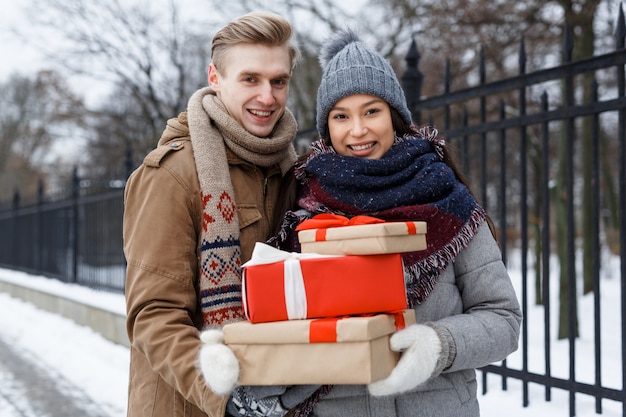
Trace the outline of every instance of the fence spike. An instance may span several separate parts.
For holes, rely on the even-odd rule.
[[[417,68],[419,63],[420,57],[421,58],[414,35],[411,38],[411,43],[408,51],[405,57],[406,62],[408,67]]]
[[[519,59],[519,73],[521,74],[525,74],[526,72],[526,61],[527,59],[525,47],[525,39],[523,33],[520,38]]]
[[[422,94],[421,90],[423,81],[423,76],[419,70],[418,65],[419,67],[420,54],[414,37],[412,37],[411,44],[405,59],[407,66],[406,70],[402,77],[402,83],[408,105],[414,120],[418,123],[420,123],[420,115],[415,109],[415,104],[419,101]]]

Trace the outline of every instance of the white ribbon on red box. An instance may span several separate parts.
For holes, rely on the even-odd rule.
[[[259,265],[270,264],[280,262],[284,262],[284,289],[288,319],[307,319],[307,302],[305,285],[300,263],[300,259],[324,258],[342,256],[340,255],[324,255],[313,253],[300,253],[283,251],[261,242],[256,242],[252,255],[250,260],[242,265],[243,271],[243,276],[242,278],[245,282],[245,267]],[[242,286],[243,298],[246,298],[244,281]],[[246,304],[244,302],[244,308],[248,315]]]

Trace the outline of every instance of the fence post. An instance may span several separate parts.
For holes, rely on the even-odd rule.
[[[12,209],[14,212],[14,220],[10,222],[9,226],[10,230],[9,235],[12,242],[7,243],[7,249],[8,255],[7,262],[12,262],[18,265],[22,267],[20,259],[20,250],[19,245],[15,244],[18,242],[18,236],[20,236],[20,227],[21,223],[17,220],[18,218],[17,216],[20,205],[21,196],[18,188],[15,188],[14,190],[12,202]]]
[[[35,270],[41,270],[42,266],[43,254],[43,243],[42,241],[44,237],[43,230],[43,222],[42,206],[44,202],[44,184],[42,179],[39,179],[38,183],[37,192],[36,212],[35,225],[35,236],[36,234],[35,242],[36,248],[35,246],[34,266]]]
[[[72,195],[72,230],[71,234],[72,244],[72,265],[71,282],[78,282],[78,267],[79,235],[79,206],[80,180],[78,174],[78,168],[74,167],[72,175],[71,191]]]
[[[405,58],[407,68],[402,77],[402,83],[408,106],[412,114],[414,122],[418,125],[421,124],[421,116],[420,112],[416,110],[416,105],[420,99],[423,80],[423,76],[418,68],[420,57],[420,55],[414,38],[412,38],[411,44],[408,52]]]

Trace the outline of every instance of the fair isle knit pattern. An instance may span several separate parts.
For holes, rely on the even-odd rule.
[[[200,299],[205,327],[221,325],[242,320],[244,316],[241,301],[241,261],[240,232],[235,197],[226,156],[226,146],[238,156],[258,166],[265,167],[278,164],[284,174],[297,158],[292,143],[297,127],[293,115],[287,110],[275,127],[271,137],[263,138],[253,136],[231,117],[215,94],[210,88],[203,88],[194,93],[188,104],[188,121],[194,157],[199,179],[203,209],[199,272]]]

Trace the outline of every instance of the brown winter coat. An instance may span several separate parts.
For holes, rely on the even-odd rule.
[[[198,300],[198,266],[202,219],[200,189],[187,124],[186,113],[182,113],[178,118],[169,120],[157,148],[147,155],[142,165],[129,178],[125,195],[124,229],[124,249],[128,264],[126,280],[127,328],[131,346],[131,356],[128,413],[128,417],[189,417],[224,416],[227,397],[218,396],[207,388],[196,364],[200,343],[198,336],[203,321]],[[295,193],[292,186],[284,186],[279,166],[262,169],[240,159],[227,150],[230,174],[234,189],[241,234],[242,263],[249,259],[255,242],[266,240],[274,227],[271,220],[277,207],[284,201],[294,201]]]

